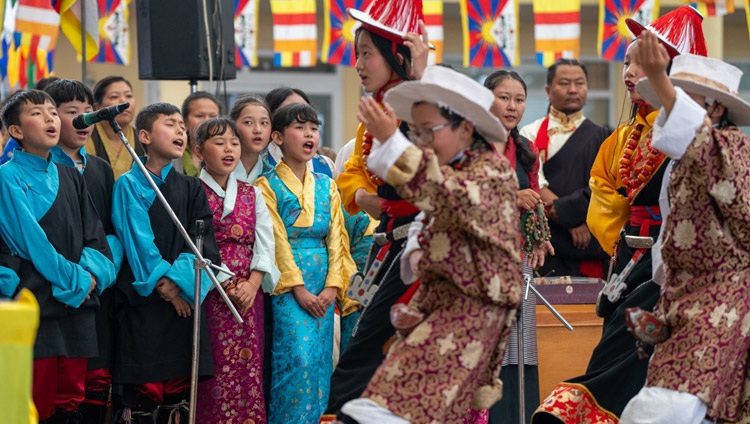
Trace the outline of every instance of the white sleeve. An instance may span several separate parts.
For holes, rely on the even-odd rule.
[[[372,148],[367,160],[367,168],[372,172],[382,178],[385,178],[391,168],[395,165],[398,160],[407,149],[414,146],[398,128],[391,137],[383,142],[374,138]]]
[[[675,87],[676,95],[674,107],[668,117],[663,107],[661,108],[653,126],[652,146],[674,160],[680,159],[694,138],[697,131],[703,124],[706,113],[705,109],[692,100],[680,87]]]
[[[261,191],[258,187],[254,187],[256,197],[255,214],[256,212],[255,241],[253,247],[253,257],[250,265],[250,269],[265,272],[265,276],[261,285],[264,292],[269,293],[273,293],[280,277],[280,272],[276,266],[275,261],[275,242],[273,230],[273,222]]]
[[[423,228],[422,220],[425,218],[425,212],[421,211],[410,224],[407,240],[400,261],[400,275],[404,284],[412,284],[416,279],[416,277],[412,271],[409,261],[409,257],[411,253],[422,248],[419,243],[418,237]]]

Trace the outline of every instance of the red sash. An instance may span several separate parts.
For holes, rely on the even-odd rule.
[[[547,161],[547,152],[549,144],[548,126],[549,122],[549,116],[546,116],[542,122],[535,139],[534,142],[539,151],[539,157],[543,163]]]

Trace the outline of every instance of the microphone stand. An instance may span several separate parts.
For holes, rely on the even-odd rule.
[[[145,177],[174,224],[177,228],[188,246],[195,256],[194,266],[195,270],[195,289],[193,319],[194,323],[192,353],[192,360],[189,423],[195,424],[195,403],[197,395],[200,331],[200,318],[201,314],[200,299],[202,276],[201,271],[205,270],[216,289],[230,310],[236,321],[241,325],[244,321],[222,287],[211,268],[234,277],[232,272],[225,268],[213,264],[202,256],[201,249],[197,247],[152,178],[123,133],[120,126],[113,117],[108,122],[133,159],[138,168]],[[203,221],[198,221],[197,238],[202,249]]]

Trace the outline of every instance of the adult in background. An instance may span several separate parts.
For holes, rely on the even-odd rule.
[[[587,70],[584,64],[574,59],[558,59],[548,70],[545,89],[550,103],[548,114],[521,129],[520,134],[534,143],[538,149],[542,166],[539,172],[540,195],[547,211],[551,233],[551,241],[556,254],[548,258],[539,270],[540,275],[566,275],[602,278],[608,258],[596,239],[592,238],[585,221],[591,194],[589,186],[590,170],[602,142],[609,134],[609,130],[584,117],[583,110],[587,100],[588,78]]]

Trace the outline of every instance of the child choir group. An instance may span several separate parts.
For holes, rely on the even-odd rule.
[[[156,102],[137,112],[130,82],[120,77],[105,77],[91,90],[79,81],[61,79],[43,84],[43,90],[18,91],[5,100],[0,118],[13,144],[0,167],[0,295],[13,298],[22,287],[32,291],[40,304],[41,320],[34,348],[33,398],[41,423],[185,423],[192,407],[198,423],[488,423],[487,409],[509,393],[498,377],[522,295],[523,278],[553,253],[547,237],[521,234],[521,212],[538,210],[538,149],[517,132],[526,99],[526,85],[517,73],[501,69],[488,78],[486,87],[446,66],[426,66],[429,44],[421,17],[421,1],[404,2],[398,14],[384,1],[349,13],[363,24],[356,34],[357,70],[367,93],[359,103],[360,130],[336,165],[318,153],[321,123],[305,92],[289,88],[275,89],[264,98],[248,95],[238,98],[225,118],[210,93],[192,93],[180,107]],[[629,47],[623,76],[633,107],[633,122],[623,125],[603,144],[593,170],[589,225],[602,246],[615,243],[624,224],[649,208],[636,200],[653,175],[664,175],[661,215],[644,235],[660,239],[664,264],[653,249],[654,283],[626,288],[622,299],[599,305],[606,324],[600,347],[612,342],[621,351],[596,373],[616,385],[613,370],[630,367],[632,383],[609,404],[596,386],[576,379],[562,383],[542,404],[531,422],[735,422],[750,412],[747,358],[750,345],[750,302],[748,298],[750,175],[748,139],[734,125],[750,124],[750,106],[736,95],[742,72],[697,50],[688,30],[665,35],[656,26],[630,27],[636,37]],[[106,121],[81,131],[71,123],[79,114],[125,102],[131,106],[115,117],[157,187],[192,238],[203,237],[203,256],[235,274],[216,273],[218,280],[245,322],[239,325],[204,273],[201,293],[194,292],[194,257],[142,172]],[[198,393],[196,405],[189,404],[194,299],[202,303]],[[637,341],[655,345],[650,363],[630,363]],[[365,272],[357,284],[370,296],[350,298],[350,277]],[[194,222],[206,223],[200,235]]]

